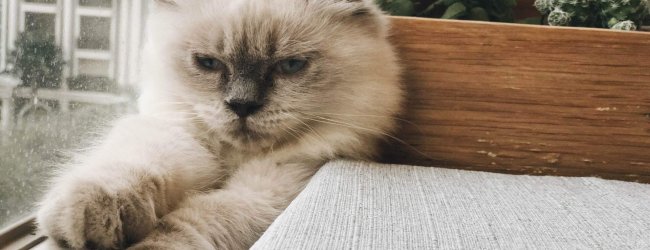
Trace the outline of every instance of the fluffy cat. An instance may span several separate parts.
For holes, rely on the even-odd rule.
[[[129,247],[136,249],[242,249],[250,247],[301,190],[324,162],[339,157],[370,161],[377,152],[377,143],[395,127],[393,116],[400,110],[403,95],[396,56],[388,40],[388,20],[371,0],[157,0],[149,24],[143,62],[143,95],[140,99],[140,114],[121,119],[100,143],[63,168],[40,205],[37,221],[41,230],[60,246],[76,249],[115,249]]]

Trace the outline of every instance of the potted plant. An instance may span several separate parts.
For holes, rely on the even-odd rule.
[[[33,32],[24,32],[19,35],[15,43],[16,50],[12,52],[14,63],[12,73],[20,78],[23,86],[28,86],[34,88],[59,88],[62,81],[64,61],[60,47],[56,45],[52,37],[46,37],[39,33]]]
[[[517,4],[517,0],[496,0],[490,1],[468,0],[377,0],[378,3],[384,10],[393,15],[404,16],[410,16],[431,17],[447,19],[476,20],[485,21],[514,22],[513,9]]]
[[[45,36],[37,32],[24,32],[19,35],[15,43],[16,50],[11,53],[15,62],[11,72],[21,80],[21,86],[30,87],[32,96],[31,103],[25,104],[18,114],[18,118],[31,114],[52,111],[49,106],[39,101],[37,92],[39,88],[59,88],[62,82],[64,61],[60,47],[54,43],[54,37]]]
[[[618,0],[605,0],[599,1],[577,0],[535,0],[535,7],[546,17],[546,21],[549,25],[556,26],[573,26],[586,27],[609,28],[619,30],[636,30],[643,25],[643,21],[649,16],[650,5],[647,0],[628,0],[624,1]]]

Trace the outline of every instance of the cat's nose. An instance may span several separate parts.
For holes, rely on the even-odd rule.
[[[232,100],[226,102],[227,107],[241,118],[245,118],[253,114],[261,109],[263,105],[262,103],[254,101],[240,100]]]

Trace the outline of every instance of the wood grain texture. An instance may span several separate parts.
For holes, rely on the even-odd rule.
[[[400,130],[395,134],[406,143],[391,142],[384,155],[384,162],[440,166],[454,168],[537,175],[592,176],[650,183],[650,33],[571,28],[406,18],[393,18],[393,39],[405,68],[404,76],[409,94],[407,107]]]

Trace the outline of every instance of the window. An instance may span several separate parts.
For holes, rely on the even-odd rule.
[[[80,33],[77,45],[81,49],[90,49],[94,50],[105,51],[110,50],[111,40],[111,32],[112,22],[111,18],[107,17],[80,16]]]
[[[7,5],[4,1],[0,1],[0,72],[4,72],[6,65],[6,54],[7,56],[6,41],[7,32],[6,23],[7,14],[8,8],[7,10]]]
[[[69,150],[82,147],[93,137],[91,133],[119,115],[133,110],[133,90],[136,83],[139,54],[142,43],[142,32],[147,6],[143,1],[115,0],[0,0],[0,120],[0,229],[33,215],[33,204],[41,197],[46,179],[53,174],[56,164],[65,161]]]
[[[79,0],[79,5],[76,9],[75,31],[76,35],[76,53],[74,53],[74,63],[73,74],[91,77],[105,77],[112,78],[115,74],[114,70],[115,60],[115,40],[116,36],[115,32],[116,18],[115,7],[111,1],[85,0]]]
[[[30,32],[39,33],[47,37],[55,38],[56,32],[56,14],[44,13],[31,12],[27,12],[25,15],[25,23],[24,32]]]
[[[112,0],[80,0],[80,4],[81,6],[100,7],[111,7],[112,5]]]
[[[79,61],[78,73],[82,75],[95,76],[107,76],[109,72],[109,61],[105,60],[79,59],[78,63]]]
[[[33,34],[37,34],[44,39],[49,39],[53,41],[60,37],[59,20],[59,16],[57,13],[57,0],[24,0],[19,6],[19,30],[22,32],[29,32]]]

